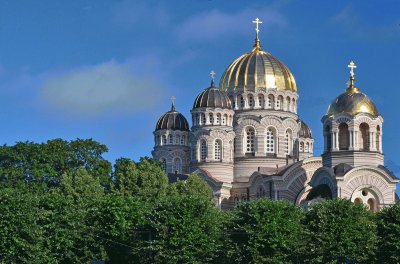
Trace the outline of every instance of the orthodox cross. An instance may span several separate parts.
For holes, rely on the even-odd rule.
[[[263,23],[261,22],[263,21],[259,20],[258,16],[254,21],[251,22],[256,24],[256,33],[258,37],[259,29],[259,24]]]
[[[354,69],[357,68],[357,67],[353,61],[352,60],[348,66],[349,69],[350,67],[350,73],[351,77],[354,77]]]
[[[210,75],[213,81],[214,81],[216,73],[215,73],[213,69],[210,73]]]

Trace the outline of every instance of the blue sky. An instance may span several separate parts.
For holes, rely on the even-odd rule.
[[[92,138],[107,145],[110,151],[106,156],[111,162],[120,157],[128,157],[136,160],[143,156],[149,156],[153,145],[152,132],[159,116],[170,109],[170,96],[175,95],[177,108],[190,120],[190,110],[196,95],[209,85],[209,71],[215,70],[218,79],[229,64],[240,55],[250,50],[254,39],[254,26],[251,22],[256,16],[262,20],[260,36],[263,48],[284,62],[292,72],[296,80],[300,96],[299,115],[311,128],[316,142],[315,153],[320,154],[322,150],[322,126],[320,121],[331,101],[346,88],[349,61],[354,60],[358,67],[356,71],[356,85],[374,101],[385,120],[383,127],[383,145],[386,165],[400,177],[400,138],[397,134],[400,127],[399,108],[400,88],[398,78],[400,74],[400,2],[396,0],[378,1],[202,1],[198,0],[174,1],[36,1],[0,0],[0,95],[1,143],[12,145],[17,141],[41,142],[55,138],[71,139],[80,138]]]

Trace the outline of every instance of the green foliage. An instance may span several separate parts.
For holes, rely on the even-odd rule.
[[[298,261],[299,254],[298,250],[302,248],[303,230],[301,222],[304,216],[302,209],[286,202],[278,201],[274,201],[267,199],[259,199],[240,204],[232,213],[228,230],[229,237],[229,241],[227,242],[230,246],[228,254],[232,263],[294,263]]]
[[[339,199],[327,201],[314,205],[310,211],[306,214],[305,224],[308,231],[308,250],[305,255],[311,263],[343,263],[350,261],[360,263],[372,263],[377,244],[376,227],[374,219],[374,215],[363,206],[354,204],[348,200]]]
[[[172,184],[169,185],[168,192],[170,195],[191,195],[200,196],[206,199],[210,200],[213,198],[213,194],[212,190],[208,184],[199,176],[196,174],[190,174],[186,181],[177,181],[176,183]]]
[[[145,263],[211,263],[217,256],[222,235],[221,230],[220,211],[208,200],[198,196],[185,196],[172,196],[167,199],[157,202],[154,207],[147,216],[148,221],[147,223],[151,231],[151,241],[146,249],[149,256]]]
[[[390,207],[385,208],[377,214],[377,227],[379,240],[378,247],[378,263],[400,263],[400,204],[398,203]]]
[[[116,191],[124,194],[137,196],[143,199],[154,201],[165,196],[168,185],[168,179],[160,164],[157,160],[148,158],[141,158],[139,163],[125,158],[117,159],[114,168],[115,187]]]
[[[111,171],[111,164],[101,156],[107,151],[107,147],[90,139],[86,140],[78,139],[70,142],[60,139],[54,139],[41,144],[30,142],[19,142],[12,146],[0,146],[0,179],[3,183],[14,183],[20,181],[36,182],[47,187],[57,186],[61,177],[66,173],[70,173],[78,168],[83,167],[92,175],[100,179],[101,185],[108,186],[111,181],[110,175]]]
[[[38,205],[39,200],[38,196],[27,191],[25,186],[22,185],[17,188],[8,188],[0,189],[0,260],[4,263],[39,263],[40,258],[37,254],[41,249],[41,244],[43,240],[40,227],[37,222],[37,215],[39,214]]]
[[[94,231],[96,229],[96,237],[103,242],[108,258],[108,263],[141,263],[140,259],[145,257],[140,250],[144,242],[148,240],[149,234],[148,230],[142,228],[145,223],[144,213],[146,210],[145,205],[136,197],[117,194],[111,194],[102,197],[101,199],[97,200],[96,205],[91,208],[89,212]]]

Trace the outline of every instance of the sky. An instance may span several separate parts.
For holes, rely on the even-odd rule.
[[[383,117],[383,149],[387,167],[400,177],[400,138],[398,134],[400,127],[399,109],[400,103],[400,0],[374,1],[289,1],[196,0],[174,1],[115,1],[107,0],[46,1],[0,0],[0,117],[1,123],[0,142],[9,146],[19,141],[45,142],[50,139],[60,138],[68,140],[79,138],[91,138],[108,146],[109,152],[104,156],[112,162],[121,156],[136,160],[144,156],[150,156],[154,141],[152,132],[159,117],[170,108],[172,94],[176,97],[175,106],[191,123],[190,110],[198,93],[209,86],[211,69],[215,71],[217,81],[231,61],[252,49],[255,32],[251,21],[258,17],[264,22],[259,26],[262,47],[287,65],[295,77],[300,97],[298,107],[299,116],[311,127],[315,141],[314,154],[321,154],[323,147],[321,119],[331,101],[345,90],[349,75],[348,62],[353,59],[356,64],[356,85],[372,99]]]

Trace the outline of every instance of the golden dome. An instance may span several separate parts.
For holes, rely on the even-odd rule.
[[[262,89],[273,88],[295,92],[297,91],[295,80],[287,66],[269,53],[265,51],[261,50],[260,42],[257,36],[254,48],[251,52],[245,53],[229,65],[222,76],[220,83],[220,89],[227,92],[239,90],[248,91],[255,91],[260,88]]]
[[[378,111],[375,105],[372,101],[366,94],[362,93],[359,89],[354,86],[354,77],[352,76],[350,80],[350,85],[348,89],[344,93],[340,95],[330,104],[328,108],[327,115],[334,117],[340,114],[347,114],[353,116],[360,113],[365,113],[375,117],[379,115]]]

